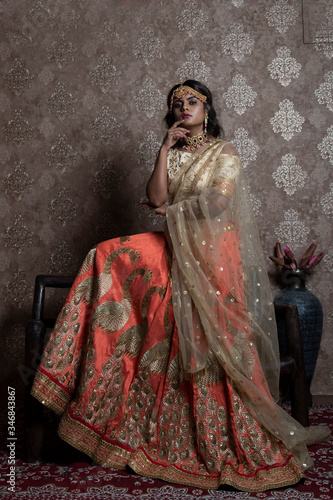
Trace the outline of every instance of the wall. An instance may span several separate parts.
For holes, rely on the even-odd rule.
[[[313,394],[332,394],[332,365],[333,279],[332,216],[333,212],[332,41],[333,11],[329,0],[257,0],[154,1],[70,0],[2,1],[3,29],[0,42],[1,78],[0,107],[2,114],[0,132],[1,189],[0,200],[1,245],[0,260],[2,299],[0,307],[3,357],[2,372],[11,381],[23,373],[24,326],[30,314],[35,274],[74,274],[89,249],[99,241],[116,236],[160,228],[161,220],[139,206],[164,131],[162,122],[166,109],[165,97],[171,86],[189,77],[203,81],[211,88],[227,139],[237,146],[242,156],[270,273],[274,275],[275,269],[268,259],[277,240],[289,245],[299,257],[312,241],[327,255],[308,280],[308,286],[321,300],[326,313],[320,356],[312,389]],[[59,307],[64,296],[54,299],[54,308]],[[272,278],[274,294],[279,289]]]

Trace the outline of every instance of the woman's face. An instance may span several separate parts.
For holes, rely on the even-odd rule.
[[[189,129],[193,135],[200,133],[203,129],[203,125],[205,114],[205,110],[204,105],[198,98],[193,95],[189,93],[183,97],[175,99],[173,105],[173,112],[175,121],[184,120],[181,126]]]

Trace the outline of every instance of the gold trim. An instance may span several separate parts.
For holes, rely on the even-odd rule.
[[[69,394],[57,384],[52,381],[48,376],[41,372],[37,371],[33,384],[31,395],[44,405],[54,411],[57,415],[61,415],[63,413],[71,398]]]
[[[58,433],[61,438],[76,448],[83,452],[102,465],[124,470],[128,464],[134,471],[142,476],[161,479],[167,482],[208,489],[217,489],[222,485],[229,485],[241,491],[256,492],[285,487],[298,483],[305,476],[295,460],[291,455],[284,465],[275,467],[269,470],[262,469],[258,471],[251,477],[237,473],[232,466],[227,464],[223,466],[221,474],[214,477],[189,473],[172,465],[164,466],[157,464],[148,458],[142,449],[138,449],[132,452],[124,449],[120,446],[106,441],[103,437],[82,423],[72,418],[67,411],[60,421]]]
[[[67,410],[61,420],[59,425],[58,432],[59,437],[71,445],[89,456],[95,461],[103,465],[113,467],[124,470],[131,456],[131,452],[126,450],[121,447],[104,440],[102,436],[81,422],[71,417]]]
[[[161,479],[169,482],[207,489],[217,489],[223,485],[229,485],[241,491],[256,492],[279,488],[298,483],[304,476],[295,459],[291,458],[285,466],[281,467],[277,467],[268,471],[264,470],[258,471],[254,477],[247,476],[238,474],[230,465],[224,465],[221,473],[219,477],[201,476],[185,472],[178,469],[172,465],[165,467],[150,462],[145,455],[142,450],[137,450],[131,459],[129,460],[128,465],[137,473],[144,476]]]
[[[218,187],[223,195],[227,197],[230,200],[232,198],[234,190],[234,186],[232,183],[225,181],[221,182],[217,182],[213,184],[213,187]]]

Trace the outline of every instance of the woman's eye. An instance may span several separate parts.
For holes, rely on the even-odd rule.
[[[181,107],[181,103],[177,102],[179,103],[175,103],[174,106],[174,108],[178,108]]]
[[[197,104],[197,101],[195,100],[191,101],[193,100],[189,101],[190,106],[191,105],[193,105]]]

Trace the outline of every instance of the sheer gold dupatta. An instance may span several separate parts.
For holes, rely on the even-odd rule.
[[[179,334],[180,349],[185,371],[195,373],[203,370],[213,357],[217,359],[237,389],[247,407],[266,428],[284,442],[305,469],[313,465],[304,444],[324,439],[327,435],[325,428],[312,428],[310,432],[301,426],[275,404],[278,394],[279,370],[278,345],[271,294],[259,237],[247,188],[244,182],[239,157],[229,144],[218,140],[194,153],[179,170],[170,185],[170,193],[173,203],[167,210],[167,226],[173,247],[172,288],[174,312]]]

